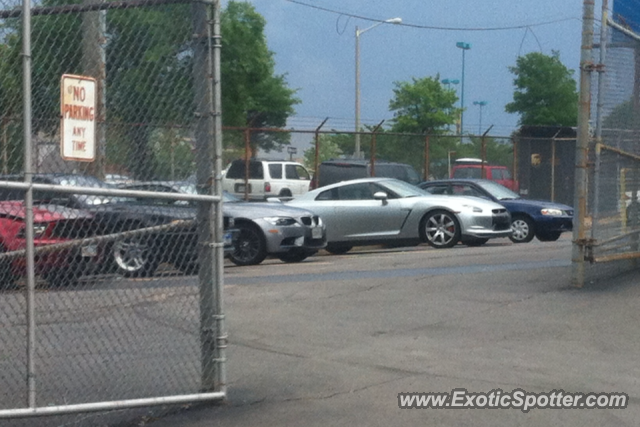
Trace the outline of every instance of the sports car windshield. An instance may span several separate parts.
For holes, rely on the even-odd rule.
[[[481,181],[477,184],[494,197],[499,200],[508,200],[519,199],[520,197],[519,195],[505,187],[499,184],[492,181]]]
[[[392,191],[396,194],[401,198],[413,197],[428,196],[431,194],[415,186],[410,184],[403,181],[395,180],[390,180],[388,181],[382,181],[378,183]]]

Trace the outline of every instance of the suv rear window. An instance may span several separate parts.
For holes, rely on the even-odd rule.
[[[481,168],[477,167],[463,167],[459,168],[455,168],[453,174],[453,178],[466,179],[481,179],[481,172],[482,174]]]
[[[240,159],[233,161],[226,174],[226,178],[237,179],[244,179],[245,175],[245,161]],[[262,162],[250,161],[249,164],[249,179],[264,179],[264,173],[263,169]]]

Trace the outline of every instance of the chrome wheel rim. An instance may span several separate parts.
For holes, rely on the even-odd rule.
[[[120,269],[126,272],[137,272],[144,268],[148,261],[149,251],[147,246],[135,240],[126,240],[114,243],[113,250],[115,262]]]
[[[425,230],[427,238],[430,242],[437,246],[443,246],[449,244],[454,239],[456,231],[456,225],[454,220],[448,214],[437,214],[428,218]]]

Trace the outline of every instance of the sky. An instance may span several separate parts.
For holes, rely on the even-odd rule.
[[[401,17],[402,25],[382,24],[360,35],[361,119],[362,124],[375,125],[384,120],[388,123],[394,114],[387,108],[393,96],[394,82],[410,82],[412,78],[436,77],[462,81],[462,50],[456,47],[457,42],[469,43],[472,47],[464,53],[464,131],[477,133],[481,123],[483,131],[492,125],[491,136],[509,136],[517,127],[518,115],[505,113],[504,108],[513,98],[513,75],[508,68],[515,65],[517,57],[535,51],[549,55],[558,50],[562,62],[575,72],[574,77],[578,82],[582,26],[583,0],[451,0],[443,1],[421,0],[250,0],[255,8],[266,20],[265,34],[269,48],[273,51],[277,74],[285,74],[289,87],[296,89],[301,103],[295,106],[296,114],[288,121],[288,127],[299,129],[315,129],[325,118],[330,117],[324,129],[352,130],[355,124],[355,26],[362,30],[387,19]],[[480,108],[473,101],[485,101],[480,124]],[[600,4],[596,2],[596,17],[600,16]],[[461,83],[454,87],[461,98]]]

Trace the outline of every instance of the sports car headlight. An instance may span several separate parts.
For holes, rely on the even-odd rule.
[[[296,224],[296,220],[294,218],[288,217],[265,217],[264,220],[275,226],[287,226]]]
[[[558,209],[546,208],[541,210],[542,215],[551,216],[562,216],[563,214],[562,210]]]
[[[483,212],[482,209],[476,206],[470,205],[463,205],[463,207],[469,209],[473,211],[471,212],[477,213],[481,213]]]

